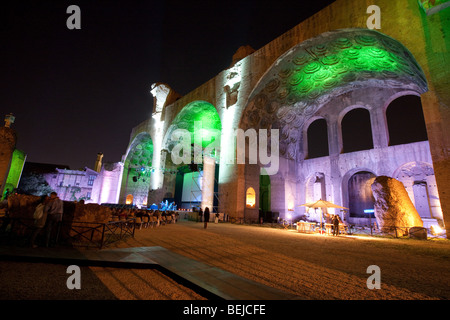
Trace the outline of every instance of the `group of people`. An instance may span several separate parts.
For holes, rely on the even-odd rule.
[[[341,221],[340,220],[339,216],[336,213],[331,219],[331,220],[333,227],[333,236],[339,236],[339,225]]]
[[[45,230],[44,246],[48,247],[56,243],[59,235],[60,222],[62,221],[63,213],[63,201],[58,196],[56,192],[52,192],[50,196],[44,195],[40,198],[33,214],[34,222],[33,229],[30,240],[30,246],[34,248],[38,247],[36,239],[40,233]],[[139,218],[147,217],[150,219],[153,215],[157,217],[158,224],[166,222],[166,216],[170,215],[175,222],[177,219],[177,215],[172,211],[149,210],[133,208],[118,208],[111,208],[113,217],[117,217],[118,219]]]
[[[63,212],[63,202],[58,196],[56,192],[52,192],[49,196],[45,195],[41,196],[34,213],[34,229],[30,240],[30,244],[33,248],[37,248],[36,240],[37,236],[45,228],[45,246],[48,247],[53,243],[49,242],[52,240],[52,234],[56,231],[55,244],[57,241],[59,228],[59,224],[62,220]]]

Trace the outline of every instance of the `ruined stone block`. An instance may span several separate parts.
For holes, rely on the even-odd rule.
[[[374,211],[375,209],[375,216],[379,227],[382,232],[402,236],[408,234],[408,230],[413,227],[423,227],[423,222],[409,197],[403,184],[396,179],[385,176],[378,176],[371,186],[375,200]]]

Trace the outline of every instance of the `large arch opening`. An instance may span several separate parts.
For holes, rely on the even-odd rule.
[[[168,129],[164,139],[162,149],[166,152],[164,179],[165,197],[163,201],[175,202],[178,208],[189,209],[208,206],[212,212],[217,211],[218,201],[217,191],[219,187],[217,183],[219,168],[218,162],[220,155],[220,139],[222,126],[220,118],[214,106],[206,101],[194,101],[185,106],[174,119]]]
[[[405,95],[396,99],[390,103],[386,110],[386,115],[389,134],[389,145],[397,145],[423,141],[427,141],[428,137],[425,122],[420,96],[410,95]]]
[[[148,194],[152,176],[156,169],[152,165],[154,147],[152,137],[147,133],[140,133],[135,137],[128,150],[124,164],[121,193],[122,194],[120,202],[141,207],[147,206]]]
[[[375,200],[372,191],[371,187],[376,177],[372,172],[365,171],[361,171],[356,173],[351,176],[348,182],[349,213],[350,218],[373,218],[375,217],[373,212]]]

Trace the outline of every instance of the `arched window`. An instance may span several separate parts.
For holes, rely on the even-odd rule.
[[[343,148],[343,152],[345,153],[364,150],[368,150],[373,148],[373,143],[371,123],[370,118],[370,114],[368,110],[361,108],[350,110],[342,120],[341,124],[342,132]]]
[[[130,194],[126,196],[126,204],[133,204],[133,196],[134,195]]]
[[[425,123],[420,96],[407,95],[396,99],[389,105],[386,111],[386,115],[389,134],[389,145],[397,145],[429,140],[428,139]]]
[[[327,127],[327,123],[325,119],[318,119],[311,123],[308,128],[307,132],[308,154],[308,158],[316,158],[330,155],[329,154],[328,135]]]
[[[246,195],[246,207],[249,208],[255,208],[256,199],[256,195],[255,190],[251,187],[250,186],[247,190]]]

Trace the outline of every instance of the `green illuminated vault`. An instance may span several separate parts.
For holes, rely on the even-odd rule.
[[[220,118],[214,106],[208,102],[202,101],[194,101],[185,106],[177,116],[176,116],[167,132],[165,139],[165,147],[169,150],[171,150],[173,146],[173,142],[171,139],[173,132],[178,129],[183,129],[189,131],[191,134],[191,141],[194,142],[194,133],[199,130],[201,124],[202,147],[204,148],[211,143],[211,140],[215,133],[219,133],[222,127]]]
[[[152,138],[148,135],[143,135],[136,138],[134,144],[130,150],[128,154],[127,159],[129,161],[129,165],[135,168],[144,167],[152,167],[153,150],[154,148]]]
[[[241,121],[241,129],[256,128],[270,129],[275,128],[280,130],[280,153],[294,159],[302,125],[324,105],[339,96],[358,89],[371,88],[389,88],[407,90],[421,94],[428,91],[425,75],[413,56],[401,43],[377,31],[366,29],[343,29],[324,33],[299,44],[280,57],[266,73],[251,95]]]

